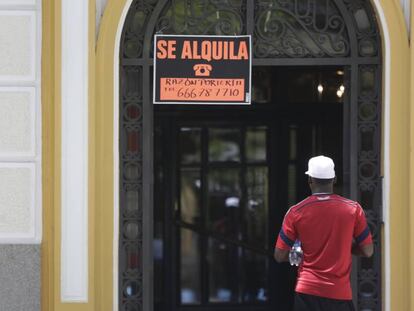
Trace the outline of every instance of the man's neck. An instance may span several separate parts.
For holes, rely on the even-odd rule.
[[[313,195],[318,194],[333,194],[333,188],[331,187],[322,187],[314,189],[313,188],[312,193]]]

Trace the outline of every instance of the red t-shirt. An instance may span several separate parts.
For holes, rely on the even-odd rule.
[[[350,276],[352,260],[351,250],[353,239],[361,246],[372,243],[372,237],[366,221],[364,211],[358,203],[344,198],[338,195],[333,194],[329,195],[313,195],[291,208],[286,214],[277,240],[276,247],[283,250],[290,250],[296,239],[302,242],[303,260],[299,268],[296,288],[296,292],[335,299],[352,300],[352,293],[350,283]]]

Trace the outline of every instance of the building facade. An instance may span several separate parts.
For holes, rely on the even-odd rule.
[[[375,255],[371,260],[355,259],[352,276],[355,304],[358,310],[414,310],[414,267],[411,258],[414,253],[413,181],[412,128],[413,93],[410,2],[394,0],[260,0],[256,1],[224,0],[110,0],[106,1],[0,0],[0,111],[0,216],[1,300],[0,310],[273,310],[290,310],[295,271],[288,266],[275,264],[271,258],[273,244],[287,207],[309,194],[303,174],[309,157],[323,152],[336,160],[339,181],[336,190],[343,195],[360,201],[365,209],[375,243]],[[153,36],[157,34],[253,35],[252,105],[247,107],[154,105],[152,100]]]

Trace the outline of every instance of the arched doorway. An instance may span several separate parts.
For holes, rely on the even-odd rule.
[[[345,93],[343,101],[343,158],[342,177],[345,195],[358,200],[363,204],[374,236],[377,252],[371,260],[362,259],[357,262],[357,300],[359,309],[381,310],[381,262],[380,239],[381,203],[380,143],[381,139],[380,121],[381,115],[381,57],[379,32],[374,13],[370,5],[364,1],[309,0],[285,1],[280,0],[258,1],[183,1],[141,1],[133,2],[127,17],[121,42],[120,69],[120,171],[119,300],[120,310],[139,310],[142,306],[143,271],[152,268],[151,247],[153,236],[141,229],[152,220],[153,197],[150,186],[153,166],[153,131],[154,109],[151,101],[152,39],[155,32],[186,34],[252,34],[254,38],[254,66],[278,67],[295,66],[333,66],[343,69]]]

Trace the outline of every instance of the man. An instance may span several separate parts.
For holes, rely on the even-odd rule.
[[[308,182],[313,195],[289,209],[285,216],[277,241],[274,254],[276,261],[281,262],[288,261],[289,252],[296,240],[300,240],[303,253],[303,260],[299,268],[295,292],[294,311],[354,311],[350,281],[352,254],[368,257],[373,255],[373,247],[371,234],[367,224],[364,212],[358,203],[344,198],[333,193],[333,186],[336,180],[333,160],[323,155],[309,159],[308,170],[305,174],[309,175]]]

